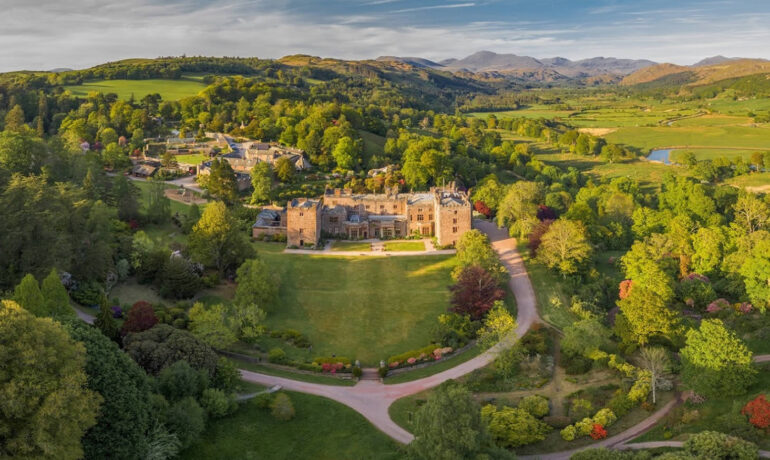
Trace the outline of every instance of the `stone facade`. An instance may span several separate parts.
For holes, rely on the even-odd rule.
[[[316,200],[302,198],[289,201],[286,211],[287,235],[287,245],[301,247],[307,245],[315,245],[321,240],[321,228],[322,204],[320,200]]]
[[[347,190],[328,189],[321,200],[299,199],[290,201],[285,211],[287,245],[292,246],[315,245],[323,236],[348,239],[389,238],[403,238],[413,235],[437,238],[439,246],[454,245],[463,233],[471,229],[471,206],[467,194],[458,190],[451,184],[443,188],[432,188],[429,192],[401,194],[394,187],[381,194],[354,194]],[[255,237],[265,233],[265,220],[258,219],[253,231]],[[272,216],[273,225],[278,227],[279,217]]]

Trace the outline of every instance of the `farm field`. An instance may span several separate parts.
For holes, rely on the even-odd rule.
[[[138,100],[149,94],[159,93],[163,100],[176,100],[195,95],[206,86],[202,81],[202,76],[185,76],[177,80],[164,79],[130,80],[101,80],[86,82],[80,85],[71,85],[63,87],[74,95],[84,97],[92,92],[115,93],[121,99],[127,100],[132,96]]]
[[[759,127],[737,126],[701,126],[675,127],[626,127],[620,128],[604,136],[608,142],[627,145],[639,148],[645,153],[653,149],[663,147],[679,147],[683,148],[700,147],[710,147],[756,149],[770,149],[770,127],[764,126]]]
[[[764,172],[762,173],[754,173],[740,176],[729,179],[726,182],[727,184],[747,189],[749,191],[767,193],[770,189],[770,172]]]
[[[211,424],[197,442],[181,453],[180,458],[189,460],[202,459],[263,459],[267,460],[312,458],[317,459],[362,459],[381,460],[402,458],[397,443],[378,430],[354,410],[325,398],[292,392],[288,393],[296,412],[295,418],[285,422],[274,419],[268,409],[262,409],[252,402],[243,403],[235,414]]]
[[[372,365],[393,355],[428,345],[431,339],[431,331],[438,315],[446,312],[449,305],[449,292],[447,288],[451,283],[450,273],[456,261],[453,256],[421,256],[384,258],[313,256],[288,254],[259,250],[260,255],[281,277],[278,307],[269,312],[266,322],[268,327],[276,330],[295,329],[305,334],[313,345],[312,354],[316,356],[338,356],[361,360],[365,364]]]

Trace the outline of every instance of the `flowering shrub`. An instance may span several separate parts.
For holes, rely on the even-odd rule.
[[[620,282],[619,287],[619,297],[622,301],[622,299],[626,299],[630,294],[632,288],[633,282],[633,280],[627,279],[629,280],[624,280]]]
[[[765,395],[761,394],[754,399],[748,402],[741,410],[741,414],[749,416],[749,422],[756,427],[764,430],[770,426],[770,403],[765,399]]]
[[[121,307],[116,305],[117,306],[112,306],[111,309],[113,316],[113,318],[122,318],[123,316],[123,311]]]
[[[387,361],[388,367],[392,369],[401,366],[407,366],[429,361],[439,360],[444,356],[454,351],[452,347],[437,348],[434,344],[429,346],[392,356]]]
[[[693,281],[695,280],[707,283],[711,282],[707,276],[696,273],[690,273],[690,274],[684,277],[683,280]]]
[[[753,306],[751,303],[747,302],[742,302],[738,307],[738,311],[743,314],[746,314],[751,313],[752,309],[753,311]]]
[[[593,428],[590,434],[590,437],[595,440],[605,439],[607,435],[607,431],[601,425],[597,423],[593,425]]]
[[[724,309],[730,307],[730,303],[724,298],[720,298],[712,302],[707,306],[706,311],[709,313],[715,313]]]
[[[330,363],[326,362],[328,363],[322,363],[321,366],[322,372],[326,372],[334,374],[344,369],[345,365],[341,362],[334,363]]]

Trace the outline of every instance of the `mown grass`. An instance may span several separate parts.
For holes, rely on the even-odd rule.
[[[244,402],[234,415],[210,422],[208,428],[196,443],[180,454],[180,458],[189,460],[200,459],[258,459],[262,460],[305,459],[364,459],[381,460],[403,458],[399,445],[374,427],[353,409],[325,398],[298,393],[288,392],[296,412],[295,418],[286,422],[277,421],[270,414],[270,410],[258,408],[253,402]]]
[[[316,356],[336,356],[359,360],[366,365],[373,365],[393,355],[428,345],[431,340],[431,331],[439,314],[446,312],[449,305],[449,286],[452,282],[450,273],[456,262],[452,256],[422,256],[385,258],[359,257],[339,257],[284,254],[259,250],[261,256],[281,279],[279,298],[275,308],[270,309],[266,322],[268,327],[274,330],[294,329],[305,334],[313,345],[312,353]]]
[[[525,263],[535,294],[540,315],[543,320],[560,329],[570,325],[579,318],[569,310],[570,300],[561,284],[561,280],[544,266],[531,258],[529,250],[525,244],[519,244],[518,249]]]
[[[679,147],[683,148],[696,147],[738,148],[749,149],[770,149],[770,128],[766,127],[734,126],[693,126],[679,127],[674,126],[670,127],[623,127],[605,136],[608,142],[633,146],[646,151],[661,147]]]
[[[371,243],[365,242],[357,242],[335,241],[332,245],[331,250],[337,252],[346,251],[367,252],[371,251]]]
[[[199,154],[186,154],[176,155],[175,158],[178,163],[181,163],[195,165],[199,165],[199,164],[209,160],[209,157],[206,155],[197,153]]]
[[[385,251],[399,252],[412,251],[425,251],[425,245],[423,241],[408,241],[406,242],[385,242],[384,245]]]
[[[738,176],[727,180],[726,183],[737,187],[753,189],[756,188],[765,189],[764,192],[770,191],[770,172],[756,173],[754,173]]]
[[[384,148],[386,140],[385,137],[369,132],[370,131],[358,130],[359,133],[363,141],[364,152],[368,157],[375,156],[381,157],[384,152]]]
[[[63,87],[76,96],[85,97],[91,92],[116,93],[120,99],[127,100],[133,96],[137,101],[149,94],[159,93],[163,100],[176,100],[195,95],[207,86],[201,81],[201,77],[185,76],[177,80],[167,79],[125,80],[101,80],[86,82],[80,85],[71,85]]]

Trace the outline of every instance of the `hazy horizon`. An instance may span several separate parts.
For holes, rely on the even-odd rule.
[[[419,57],[437,61],[449,58],[461,58],[482,50],[543,58],[560,57],[576,60],[601,56],[689,64],[718,54],[730,57],[766,58],[770,34],[770,3],[759,1],[680,1],[673,7],[670,1],[656,0],[641,2],[598,0],[575,2],[567,0],[523,1],[347,0],[319,4],[305,0],[130,0],[124,1],[72,0],[64,3],[51,0],[1,0],[5,12],[0,19],[0,71],[26,70],[77,69],[120,59],[188,55],[276,58],[294,53],[345,59],[371,59],[385,55]]]

